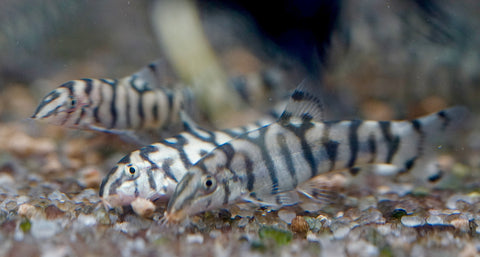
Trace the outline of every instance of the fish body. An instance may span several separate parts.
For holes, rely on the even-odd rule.
[[[176,222],[194,214],[243,202],[253,202],[263,206],[281,207],[299,203],[299,193],[309,194],[298,189],[302,184],[321,174],[328,172],[348,169],[355,174],[361,165],[388,164],[396,166],[399,172],[415,171],[419,177],[432,181],[438,178],[438,169],[423,170],[428,166],[427,158],[432,152],[432,143],[438,137],[443,137],[445,131],[450,125],[458,123],[465,115],[466,109],[462,107],[454,107],[424,117],[409,121],[364,121],[360,120],[340,121],[318,121],[321,107],[317,97],[300,87],[292,95],[291,102],[278,122],[246,133],[216,148],[196,163],[182,178],[169,202],[164,219],[169,222]]]
[[[218,131],[209,131],[199,127],[192,123],[185,123],[185,131],[175,136],[150,145],[134,151],[122,158],[103,180],[100,189],[99,194],[106,206],[110,207],[123,206],[128,205],[137,198],[142,198],[154,201],[158,200],[167,202],[173,193],[177,184],[183,177],[186,172],[203,156],[218,146],[233,139],[238,136],[247,132],[269,124],[276,120],[272,118],[264,118],[252,124],[240,127]]]
[[[114,79],[82,79],[69,81],[63,84],[44,97],[31,118],[37,120],[70,128],[94,130],[119,134],[126,131],[135,131],[153,129],[158,129],[167,131],[171,128],[178,129],[182,124],[181,113],[195,118],[199,111],[192,89],[179,83],[172,83],[172,78],[168,77],[169,71],[164,62],[156,61],[130,76],[118,80]],[[244,103],[252,106],[262,101],[268,91],[273,93],[280,91],[282,77],[278,71],[272,69],[259,74],[253,74],[231,78],[230,83]],[[274,98],[279,98],[278,93]]]
[[[184,112],[188,114],[193,114],[194,98],[189,88],[169,88],[163,78],[164,74],[160,71],[161,62],[155,62],[134,74],[118,80],[108,79],[87,79],[73,80],[63,84],[44,97],[31,118],[52,124],[72,128],[97,130],[104,132],[113,132],[117,131],[161,128],[181,123],[180,112]]]

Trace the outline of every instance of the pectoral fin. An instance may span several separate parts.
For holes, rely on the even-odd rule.
[[[313,201],[321,203],[333,203],[337,201],[340,197],[339,193],[335,190],[335,186],[332,181],[320,176],[319,177],[315,177],[308,181],[302,184],[297,187],[297,191]]]
[[[289,206],[294,205],[300,203],[300,199],[297,191],[295,190],[291,190],[293,191],[288,191],[282,192],[272,195],[264,196],[260,196],[255,194],[251,194],[243,198],[244,201],[253,203],[262,206],[278,207],[279,208],[285,206]]]

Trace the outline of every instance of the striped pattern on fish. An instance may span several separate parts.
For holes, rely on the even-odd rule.
[[[454,107],[411,121],[319,121],[322,107],[315,94],[310,94],[306,87],[301,87],[294,92],[283,116],[277,122],[242,135],[218,147],[198,161],[183,177],[169,202],[165,217],[167,222],[176,222],[198,213],[242,202],[253,202],[261,205],[279,207],[299,203],[298,187],[316,176],[328,172],[349,169],[354,173],[359,171],[358,166],[373,164],[391,164],[396,166],[401,173],[411,170],[420,171],[424,166],[426,157],[433,152],[429,145],[438,137],[442,137],[446,129],[452,124],[457,124],[467,111],[462,107]],[[425,174],[425,179],[438,178],[438,173]]]
[[[69,81],[45,96],[32,117],[34,119],[45,121],[52,124],[73,128],[98,130],[102,131],[140,129],[161,128],[168,125],[177,124],[181,121],[180,116],[180,110],[190,112],[193,101],[193,97],[188,89],[181,90],[159,89],[153,89],[143,80],[133,76],[120,80],[98,79],[85,79]]]
[[[173,84],[168,79],[165,63],[158,61],[151,64],[132,75],[119,80],[103,79],[87,79],[73,80],[65,83],[44,97],[31,118],[71,128],[88,129],[114,133],[126,130],[154,129],[158,128],[164,129],[181,125],[181,112],[195,117],[197,109],[195,102],[195,97],[190,89],[177,83]],[[244,102],[248,104],[260,102],[259,98],[264,96],[269,91],[273,93],[278,89],[281,78],[276,78],[277,73],[273,70],[261,74],[232,78],[231,84]]]
[[[144,198],[153,201],[158,200],[166,202],[173,193],[177,184],[183,177],[187,170],[193,166],[198,160],[216,147],[234,138],[247,132],[269,124],[276,120],[265,118],[252,124],[236,128],[213,132],[198,127],[190,123],[185,123],[185,132],[171,138],[169,138],[142,148],[131,153],[122,158],[103,180],[100,189],[99,194],[106,206],[113,207],[129,205],[136,198]]]

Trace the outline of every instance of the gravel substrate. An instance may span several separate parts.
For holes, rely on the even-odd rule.
[[[335,185],[332,201],[322,203],[306,202],[297,208],[277,210],[259,209],[246,206],[200,215],[181,224],[164,225],[160,222],[164,205],[158,203],[156,211],[147,218],[142,218],[129,208],[106,211],[98,195],[98,185],[103,174],[92,162],[89,167],[84,161],[92,157],[92,151],[99,155],[98,162],[107,162],[101,154],[109,156],[101,146],[112,138],[97,134],[96,140],[79,138],[65,140],[67,146],[44,137],[30,137],[21,124],[17,126],[12,124],[1,125],[3,129],[15,133],[15,138],[24,138],[24,149],[4,143],[0,166],[0,256],[98,256],[102,255],[141,256],[216,256],[275,255],[290,256],[475,256],[480,251],[480,194],[476,191],[479,180],[470,172],[471,168],[456,162],[446,154],[441,158],[449,160],[452,171],[433,190],[426,187],[413,187],[408,183],[393,183],[396,179],[365,172],[354,177],[347,173],[332,174],[324,179]],[[1,142],[7,142],[11,135],[3,130]],[[71,150],[63,158],[58,148]],[[83,168],[77,170],[71,166],[78,165]],[[461,189],[452,187],[462,184]]]
[[[356,176],[341,172],[324,177],[332,186],[332,198],[322,203],[307,201],[300,206],[288,209],[273,210],[239,206],[195,216],[181,224],[165,225],[160,222],[165,206],[159,202],[154,206],[139,199],[132,208],[105,210],[98,195],[99,184],[105,175],[124,155],[139,147],[124,143],[116,136],[38,124],[28,119],[42,96],[66,81],[83,77],[102,78],[121,78],[157,58],[159,51],[149,26],[148,7],[143,2],[121,1],[80,2],[76,5],[62,6],[63,1],[49,0],[44,11],[29,13],[30,0],[6,1],[0,13],[11,12],[23,22],[10,22],[11,16],[0,15],[0,34],[0,256],[312,256],[459,256],[463,257],[480,256],[480,155],[479,82],[479,4],[474,1],[440,1],[455,20],[438,35],[427,24],[437,25],[438,20],[425,21],[423,15],[404,10],[403,1],[345,1],[343,30],[334,38],[330,65],[325,74],[325,84],[327,117],[334,119],[355,118],[381,119],[412,118],[456,104],[466,105],[472,112],[468,126],[451,135],[452,144],[439,146],[439,161],[445,169],[443,178],[434,185],[411,182],[409,173],[399,177],[383,176],[370,172],[362,172]],[[253,71],[264,64],[257,57],[230,41],[230,36],[221,47],[222,60],[234,75],[236,71]]]

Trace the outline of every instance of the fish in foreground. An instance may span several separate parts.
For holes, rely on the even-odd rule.
[[[299,193],[315,198],[314,192],[299,190],[302,185],[318,175],[328,172],[348,169],[353,173],[359,172],[362,165],[389,164],[396,168],[400,173],[411,171],[415,177],[432,181],[438,179],[438,168],[431,163],[435,140],[444,137],[447,129],[453,125],[458,124],[468,111],[463,107],[454,107],[423,117],[409,121],[364,121],[360,120],[340,121],[322,121],[322,106],[314,87],[305,82],[295,90],[283,114],[277,122],[242,135],[216,148],[201,159],[183,176],[169,202],[164,218],[164,222],[178,222],[189,216],[243,202],[252,202],[262,206],[281,207],[300,203]]]
[[[104,204],[108,208],[130,205],[134,200],[140,198],[154,201],[167,202],[173,193],[177,184],[188,170],[204,155],[211,151],[216,147],[231,140],[236,137],[247,132],[269,124],[275,121],[276,119],[267,117],[251,124],[241,127],[212,132],[196,126],[192,121],[185,122],[185,132],[175,136],[136,150],[122,158],[103,180],[101,184],[99,194]],[[271,113],[274,117],[277,114]]]

